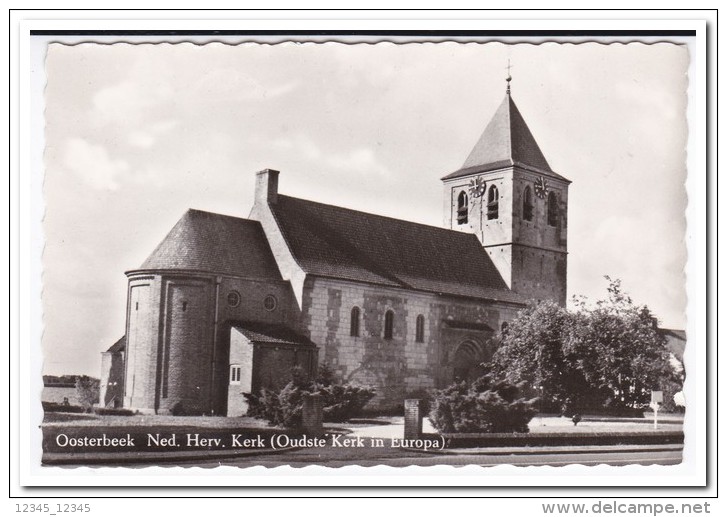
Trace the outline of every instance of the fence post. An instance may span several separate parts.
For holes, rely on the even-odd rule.
[[[421,400],[417,399],[405,399],[405,406],[404,439],[416,439],[421,437],[423,428],[423,415],[421,409]]]

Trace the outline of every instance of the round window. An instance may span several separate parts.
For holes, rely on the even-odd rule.
[[[277,305],[277,301],[276,297],[272,295],[269,295],[265,297],[264,302],[264,306],[265,310],[270,311],[272,311],[276,309]]]
[[[240,305],[241,299],[240,293],[237,291],[232,291],[228,293],[227,298],[227,302],[230,307],[236,307]]]

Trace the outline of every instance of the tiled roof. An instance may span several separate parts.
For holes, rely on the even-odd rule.
[[[522,299],[509,289],[475,235],[405,221],[286,196],[279,195],[277,202],[270,206],[291,252],[302,269],[309,274],[452,295],[522,303]]]
[[[263,343],[293,345],[312,347],[316,346],[310,339],[299,333],[281,324],[269,324],[254,322],[236,322],[231,325],[232,328],[236,329],[240,332],[252,342],[257,343]]]
[[[126,342],[125,335],[124,335],[115,342],[106,352],[111,353],[117,353],[121,352],[125,350]]]
[[[141,270],[193,270],[260,279],[281,280],[281,276],[260,223],[255,221],[189,209],[141,266]]]
[[[469,155],[460,169],[441,179],[451,179],[511,166],[517,166],[534,169],[547,175],[568,181],[551,169],[531,132],[509,93],[495,113]]]

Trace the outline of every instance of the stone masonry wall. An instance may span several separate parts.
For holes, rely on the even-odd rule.
[[[477,329],[455,330],[447,328],[443,321],[460,321],[487,325],[494,331],[500,330],[502,322],[514,319],[519,307],[477,301],[321,278],[309,278],[306,283],[303,310],[303,323],[307,326],[311,339],[320,347],[318,359],[320,364],[327,363],[341,379],[354,383],[375,386],[378,394],[369,407],[390,408],[401,406],[406,394],[422,389],[444,387],[452,381],[452,360],[457,347],[464,341],[474,341],[481,345],[484,361],[492,352],[491,341],[494,333]],[[388,309],[394,312],[392,339],[384,339],[384,315]],[[351,311],[354,306],[360,309],[359,336],[351,336]],[[416,317],[423,314],[425,321],[423,342],[415,341]]]

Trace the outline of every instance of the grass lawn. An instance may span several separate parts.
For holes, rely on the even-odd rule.
[[[267,422],[253,418],[245,417],[179,416],[153,415],[139,415],[129,416],[59,413],[50,412],[44,414],[43,427],[54,427],[85,426],[92,427],[123,427],[127,426],[136,427],[198,427],[214,429],[231,428],[266,428],[270,427]]]
[[[60,413],[49,413],[44,416],[43,427],[106,427],[110,428],[139,427],[172,428],[192,427],[197,428],[220,429],[241,428],[250,429],[266,429],[271,427],[265,421],[247,417],[234,417],[143,415],[126,416]],[[644,432],[653,430],[653,420],[644,418],[641,422],[634,419],[599,419],[589,420],[588,416],[575,427],[569,418],[547,415],[534,417],[529,424],[531,433],[577,433],[581,434],[611,432]],[[326,429],[332,431],[370,431],[372,436],[381,434],[397,436],[403,433],[403,417],[376,417],[378,418],[356,419],[347,423],[325,424]],[[682,429],[683,420],[682,416],[666,415],[659,419],[658,430],[677,431]],[[424,424],[424,433],[437,433],[426,418]]]
[[[643,422],[630,419],[622,419],[614,418],[607,421],[599,420],[590,421],[586,418],[575,426],[569,418],[553,416],[537,416],[529,422],[530,433],[584,433],[623,432],[641,432],[654,430],[652,419],[644,419]],[[664,420],[659,419],[657,430],[672,431],[682,430],[684,419],[672,417]]]

